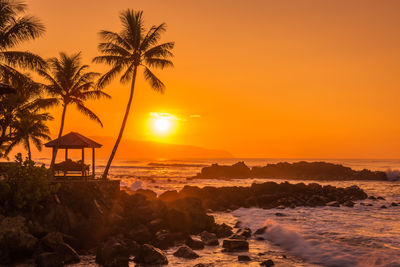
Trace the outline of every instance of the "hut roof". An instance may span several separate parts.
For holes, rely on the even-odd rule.
[[[76,132],[71,132],[61,137],[60,136],[59,147],[60,148],[100,148],[102,145],[80,134]],[[58,139],[59,138],[57,138],[45,144],[46,147],[54,147],[57,145]]]

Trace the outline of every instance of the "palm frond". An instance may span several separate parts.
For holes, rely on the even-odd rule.
[[[115,66],[110,70],[106,73],[100,77],[96,84],[96,87],[100,89],[100,88],[104,88],[107,85],[121,72],[122,68],[122,66],[118,64],[118,65]]]
[[[159,58],[145,58],[145,60],[146,64],[150,67],[160,68],[163,69],[167,67],[174,67],[173,62],[167,59]]]
[[[85,106],[81,101],[77,101],[76,99],[72,99],[74,100],[72,101],[76,106],[79,111],[83,114],[90,118],[90,119],[95,121],[101,125],[102,128],[103,126],[103,125],[101,121],[97,115],[92,111]]]
[[[44,60],[39,56],[27,51],[4,51],[0,52],[0,58],[3,58],[6,63],[7,64],[11,66],[17,66],[21,68],[27,68],[33,70],[41,69],[45,68],[46,64],[45,60]]]
[[[144,75],[145,79],[149,82],[152,88],[153,89],[158,92],[163,93],[164,93],[165,87],[165,85],[149,70],[146,66],[144,70]]]
[[[161,34],[165,32],[166,30],[166,25],[167,24],[163,23],[158,26],[152,26],[143,40],[140,49],[143,50],[147,50],[147,48],[157,43],[159,40],[161,36]]]
[[[118,45],[122,46],[124,48],[129,51],[130,50],[132,49],[131,45],[129,44],[127,40],[124,39],[120,34],[110,31],[103,30],[99,32],[100,37],[105,41],[111,42]]]
[[[174,56],[172,52],[169,50],[172,50],[174,47],[175,43],[173,42],[167,42],[169,43],[164,43],[153,47],[149,49],[144,53],[144,57],[152,58],[155,57],[163,57],[165,58]]]

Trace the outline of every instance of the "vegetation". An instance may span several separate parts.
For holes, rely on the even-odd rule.
[[[111,97],[99,89],[96,89],[94,80],[99,74],[95,72],[88,72],[86,71],[90,66],[81,64],[81,54],[77,53],[70,56],[61,52],[59,58],[50,58],[48,61],[48,68],[39,70],[38,73],[49,83],[41,85],[52,98],[42,99],[39,101],[42,106],[52,106],[61,104],[63,108],[62,112],[61,123],[58,135],[58,139],[62,136],[65,120],[66,113],[68,105],[72,104],[76,106],[78,110],[91,119],[103,126],[101,121],[97,115],[87,107],[85,105],[85,101],[92,99],[98,99],[102,97],[109,98]],[[57,153],[58,146],[56,146],[53,153],[50,167],[50,171],[52,171]]]
[[[44,26],[37,18],[25,14],[27,8],[26,4],[19,1],[9,0],[0,0],[0,82],[8,84],[17,89],[15,95],[0,96],[0,150],[8,149],[7,148],[13,140],[16,129],[12,126],[15,126],[15,119],[18,112],[32,108],[30,101],[34,95],[38,95],[38,86],[25,74],[18,69],[35,70],[45,67],[46,63],[41,57],[30,52],[12,50],[18,45],[23,42],[35,39],[43,34],[45,30]]]
[[[23,160],[21,153],[16,156],[15,164],[10,165],[7,171],[8,178],[6,180],[0,181],[0,199],[2,206],[14,210],[23,210],[32,211],[43,201],[58,190],[58,186],[49,184],[47,178],[47,169],[42,165],[41,167],[35,166],[34,162],[28,159]]]
[[[165,86],[150,69],[153,68],[159,68],[172,67],[173,63],[169,58],[173,57],[172,50],[174,46],[173,42],[159,44],[161,34],[165,32],[167,24],[163,23],[157,26],[153,26],[146,32],[143,20],[143,11],[136,12],[132,10],[128,9],[120,13],[120,18],[122,25],[122,31],[118,33],[104,30],[99,33],[103,41],[99,44],[98,48],[103,55],[93,58],[94,63],[104,63],[110,65],[111,69],[100,78],[97,85],[102,88],[109,84],[117,75],[122,74],[120,78],[121,83],[131,82],[130,94],[125,113],[119,133],[113,149],[104,172],[103,179],[107,178],[108,172],[122,137],[129,114],[133,98],[137,73],[139,68],[143,69],[144,78],[150,83],[152,89],[158,92],[164,92]]]

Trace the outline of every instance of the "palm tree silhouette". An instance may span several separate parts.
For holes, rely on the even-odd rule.
[[[89,66],[81,64],[81,54],[77,53],[70,56],[64,53],[60,53],[59,58],[52,58],[48,60],[48,68],[37,71],[48,83],[42,85],[47,92],[52,97],[44,99],[39,99],[40,105],[49,107],[61,104],[63,108],[62,112],[60,130],[59,128],[58,139],[62,136],[67,108],[71,104],[75,105],[78,110],[85,115],[98,123],[103,127],[102,123],[98,116],[95,113],[85,106],[85,101],[92,99],[98,99],[103,97],[110,98],[110,96],[99,89],[96,89],[94,79],[101,74],[94,72],[86,72]],[[50,167],[50,176],[52,172],[58,148],[57,145],[53,151]]]
[[[116,141],[103,174],[103,178],[106,179],[112,162],[123,134],[130,110],[133,97],[138,67],[143,68],[144,77],[155,91],[163,93],[165,88],[164,85],[149,68],[159,68],[172,67],[173,63],[168,59],[173,56],[171,51],[174,47],[174,43],[170,42],[159,44],[160,36],[166,29],[166,24],[163,23],[158,26],[153,26],[146,32],[143,21],[143,11],[136,12],[132,10],[128,9],[120,13],[120,18],[122,25],[122,31],[118,33],[104,30],[99,33],[103,41],[98,46],[99,50],[103,55],[94,58],[92,62],[99,63],[105,63],[111,66],[111,69],[100,78],[97,84],[98,88],[102,88],[110,83],[114,77],[121,73],[120,82],[123,83],[131,82],[130,94],[122,124]]]
[[[45,26],[36,18],[25,14],[27,7],[25,3],[13,0],[0,0],[0,74],[5,75],[11,75],[16,77],[25,75],[18,71],[15,67],[34,70],[45,66],[46,62],[40,57],[30,52],[24,51],[10,51],[16,46],[23,42],[35,39],[40,36],[45,32]]]
[[[39,113],[36,111],[29,111],[25,110],[17,114],[17,119],[13,123],[13,128],[16,129],[16,133],[11,144],[7,148],[5,152],[5,156],[18,144],[22,143],[28,153],[29,160],[32,160],[31,146],[30,144],[31,140],[38,150],[41,151],[43,143],[42,140],[50,140],[50,135],[49,137],[50,132],[49,128],[45,124],[48,120],[52,120],[54,118],[48,113]]]

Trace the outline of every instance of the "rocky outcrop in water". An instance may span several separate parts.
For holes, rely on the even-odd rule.
[[[229,166],[214,164],[210,166],[202,168],[201,172],[194,178],[219,179],[234,179],[257,178],[291,179],[312,180],[387,180],[388,178],[386,173],[381,171],[371,171],[366,169],[358,171],[342,165],[323,162],[308,162],[303,161],[293,163],[283,162],[275,164],[268,164],[263,167],[254,167],[250,169],[244,162],[239,162]]]

